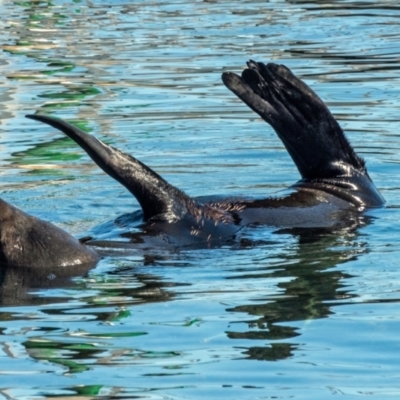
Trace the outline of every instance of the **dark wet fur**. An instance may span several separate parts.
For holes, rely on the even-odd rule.
[[[99,259],[98,255],[91,249],[83,245],[76,239],[63,230],[50,223],[29,215],[1,199],[0,200],[0,270],[7,266],[22,267],[30,267],[39,269],[68,266],[70,267],[79,268],[84,265],[89,265],[94,266]]]
[[[343,167],[336,165],[338,162],[347,164],[360,172],[366,173],[364,160],[357,156],[344,134],[341,128],[324,103],[308,86],[295,76],[289,69],[282,65],[258,63],[250,60],[247,67],[240,77],[232,73],[223,73],[222,78],[224,84],[274,128],[287,149],[303,178],[308,179],[326,178],[335,177],[343,173]]]

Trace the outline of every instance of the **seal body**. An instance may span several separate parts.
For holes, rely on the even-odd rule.
[[[19,209],[0,199],[0,270],[4,266],[40,268],[55,267],[76,267],[84,265],[94,266],[99,259],[98,254],[92,249],[82,244],[76,239],[63,230],[50,223],[29,215]]]
[[[142,221],[138,221],[136,215],[130,214],[117,219],[114,224],[119,226],[115,235],[108,233],[114,229],[107,223],[87,244],[102,246],[140,247],[165,245],[181,247],[193,245],[206,246],[220,245],[234,239],[243,228],[256,224],[262,224],[278,228],[311,228],[336,229],[356,225],[357,215],[367,208],[382,206],[385,202],[367,173],[364,160],[357,156],[339,125],[324,103],[308,86],[282,65],[260,63],[249,61],[241,76],[228,72],[222,74],[223,83],[246,104],[272,126],[288,151],[299,171],[301,178],[285,195],[255,200],[232,199],[204,202],[191,197],[166,181],[150,168],[133,157],[106,144],[65,121],[44,115],[28,115],[27,117],[47,124],[63,132],[81,146],[99,167],[129,190],[138,201],[142,209]]]

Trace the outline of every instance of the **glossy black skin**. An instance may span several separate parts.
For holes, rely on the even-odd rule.
[[[86,266],[93,267],[99,259],[98,254],[92,249],[82,244],[66,232],[52,224],[29,215],[1,199],[0,200],[0,271],[7,267],[27,267],[37,269],[37,270],[47,268],[47,275],[49,275],[52,268],[69,267],[81,268]]]
[[[362,208],[382,206],[385,201],[374,185],[367,172],[364,160],[357,156],[344,134],[341,128],[324,103],[310,88],[283,65],[257,63],[251,60],[240,77],[232,73],[223,73],[222,78],[225,85],[245,103],[273,127],[288,151],[297,167],[302,178],[293,188],[310,188],[328,193],[345,201],[351,205]]]
[[[240,77],[232,73],[223,73],[222,78],[225,85],[272,126],[284,144],[300,172],[302,179],[294,185],[288,193],[280,197],[257,200],[226,200],[210,202],[202,202],[192,198],[170,184],[143,163],[89,135],[64,121],[44,115],[28,115],[27,117],[47,124],[62,131],[82,147],[100,168],[127,188],[137,199],[143,211],[143,222],[138,225],[137,216],[125,216],[117,235],[99,235],[86,243],[99,246],[132,247],[176,246],[181,247],[194,245],[203,246],[219,245],[235,238],[244,227],[255,224],[263,224],[278,228],[320,228],[333,230],[356,225],[357,215],[367,208],[383,206],[384,200],[372,182],[366,170],[364,161],[356,155],[339,125],[320,98],[304,83],[283,66],[272,64],[267,65],[250,61]],[[132,227],[139,226],[141,230],[132,232]]]

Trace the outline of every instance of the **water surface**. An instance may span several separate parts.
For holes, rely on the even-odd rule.
[[[73,122],[111,144],[134,155],[190,195],[249,196],[264,197],[289,186],[300,177],[274,132],[224,87],[219,77],[224,70],[240,72],[248,58],[285,64],[308,82],[327,103],[346,131],[357,152],[366,159],[370,174],[387,201],[387,208],[368,212],[360,230],[334,234],[294,235],[260,227],[251,232],[243,246],[175,252],[152,251],[145,254],[113,254],[104,258],[94,270],[78,271],[74,280],[54,280],[7,270],[3,275],[0,315],[0,399],[87,398],[202,399],[313,399],[366,397],[380,399],[399,396],[400,271],[399,108],[400,103],[399,30],[400,7],[394,2],[260,1],[196,1],[43,0],[0,2],[0,47],[0,134],[2,198],[30,213],[50,221],[78,236],[90,233],[91,228],[137,208],[138,204],[126,190],[98,169],[82,150],[55,130],[23,117],[27,113],[46,112]]]

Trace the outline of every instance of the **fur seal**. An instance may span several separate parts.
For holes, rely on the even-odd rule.
[[[63,230],[50,223],[29,215],[19,209],[0,199],[0,270],[7,267],[26,267],[38,269],[58,267],[68,267],[93,266],[98,262],[99,258],[98,254],[92,249],[86,246]]]
[[[130,241],[122,243],[117,241],[122,246],[133,246],[150,240],[151,246],[162,244],[184,246],[196,243],[202,245],[218,245],[231,239],[244,227],[255,224],[263,224],[278,228],[322,228],[331,229],[348,225],[363,209],[383,206],[384,200],[367,173],[364,160],[357,156],[339,125],[322,100],[303,82],[284,66],[280,65],[249,61],[241,76],[228,72],[222,74],[223,83],[273,128],[282,141],[298,169],[302,179],[292,186],[289,193],[282,196],[256,200],[230,199],[204,203],[189,196],[166,181],[150,168],[134,158],[106,144],[65,121],[44,115],[26,115],[31,119],[45,123],[63,132],[81,146],[99,167],[129,190],[138,201],[143,211],[142,233],[129,235],[129,230],[123,236]],[[107,245],[104,241],[93,239],[86,244]]]

